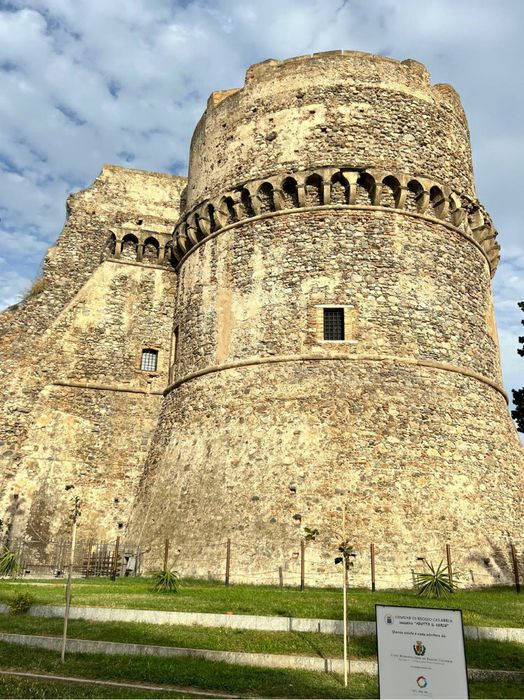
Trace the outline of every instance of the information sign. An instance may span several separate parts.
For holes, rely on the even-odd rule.
[[[402,699],[417,698],[453,699],[469,697],[461,610],[375,605],[376,618],[380,698]]]

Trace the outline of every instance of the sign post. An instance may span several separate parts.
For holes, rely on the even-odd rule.
[[[469,697],[467,671],[461,610],[455,610],[397,606],[375,605],[376,619],[380,698],[432,698],[445,699]]]

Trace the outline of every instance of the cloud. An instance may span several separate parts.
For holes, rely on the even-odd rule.
[[[1,301],[8,304],[36,272],[39,254],[55,239],[63,223],[66,193],[89,185],[105,162],[185,174],[190,136],[211,91],[242,85],[246,67],[258,61],[339,48],[369,51],[403,59],[412,57],[426,64],[435,82],[451,82],[461,95],[469,119],[479,195],[499,229],[504,258],[494,284],[506,389],[524,385],[524,375],[515,352],[520,328],[520,312],[515,303],[524,297],[524,244],[520,221],[520,165],[524,156],[523,122],[524,94],[515,87],[521,66],[521,28],[524,23],[524,4],[519,0],[460,0],[350,0],[286,0],[154,0],[75,0],[11,0],[0,13],[0,124],[2,129],[0,211],[5,247],[13,246],[16,236],[30,236],[31,256],[21,264],[6,248],[0,273],[4,291]]]
[[[6,308],[18,302],[28,290],[31,285],[31,278],[22,275],[12,268],[6,268],[5,261],[0,257],[0,308]]]

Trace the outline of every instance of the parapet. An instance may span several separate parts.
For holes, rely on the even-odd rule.
[[[187,202],[188,208],[231,187],[241,179],[261,178],[278,171],[296,172],[332,162],[350,163],[358,167],[376,167],[395,171],[421,173],[435,180],[448,183],[453,189],[475,198],[467,122],[457,93],[448,85],[431,85],[429,72],[422,64],[411,59],[401,61],[383,56],[353,51],[331,51],[281,60],[271,59],[248,68],[244,87],[212,93],[207,108],[195,130],[191,145]]]
[[[189,209],[178,223],[175,232],[174,259],[180,262],[195,248],[209,237],[249,219],[309,208],[322,207],[393,210],[444,224],[456,230],[473,243],[484,256],[493,276],[496,270],[500,256],[500,248],[496,240],[497,233],[489,216],[479,202],[452,190],[449,186],[425,177],[370,168],[362,169],[346,166],[323,166],[311,170],[293,173],[278,173],[264,179],[245,182],[213,199],[205,201]]]
[[[336,66],[345,72],[348,78],[358,80],[359,82],[382,83],[390,82],[396,85],[403,85],[408,88],[417,89],[426,89],[430,87],[430,75],[425,66],[419,62],[409,59],[402,61],[383,56],[364,52],[341,50],[335,50],[294,57],[283,60],[270,59],[249,67],[246,73],[245,86],[253,83],[283,78],[298,71],[323,73],[327,66],[331,69]]]

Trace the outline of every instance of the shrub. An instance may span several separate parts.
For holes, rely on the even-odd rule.
[[[179,577],[178,572],[171,570],[161,570],[153,573],[152,578],[154,586],[154,590],[158,592],[171,593],[175,593],[178,591]]]
[[[9,608],[9,613],[12,615],[18,615],[25,614],[29,611],[30,607],[34,604],[35,600],[34,596],[30,593],[18,592],[14,596],[7,604]]]
[[[446,597],[458,587],[458,576],[453,574],[450,578],[448,566],[444,566],[442,560],[436,569],[431,562],[425,562],[429,570],[428,572],[419,573],[415,574],[415,586],[418,596],[428,598],[437,598]]]
[[[0,554],[0,576],[13,576],[17,573],[19,566],[19,558],[17,552],[9,549],[8,547],[4,546],[4,547]]]
[[[26,298],[31,298],[36,296],[42,293],[48,286],[48,281],[42,277],[36,278],[31,287],[26,294]]]

